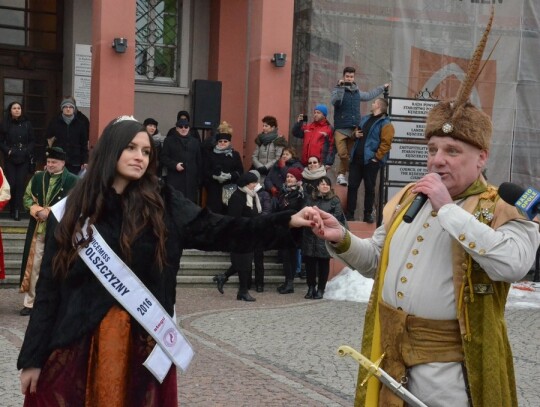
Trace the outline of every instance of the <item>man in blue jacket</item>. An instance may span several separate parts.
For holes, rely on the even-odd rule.
[[[357,204],[358,189],[363,179],[365,192],[364,201],[364,211],[363,222],[374,223],[373,209],[377,174],[382,166],[386,163],[394,135],[394,128],[387,116],[388,102],[382,98],[377,98],[372,102],[370,115],[364,117],[361,121],[359,130],[356,134],[356,138],[351,152],[349,180],[347,194],[347,205],[346,216],[347,220],[354,220],[354,214]]]
[[[337,153],[340,159],[338,171],[337,183],[341,185],[347,185],[346,175],[349,170],[350,152],[355,140],[355,133],[360,123],[360,102],[371,100],[383,93],[384,89],[389,87],[389,84],[381,85],[367,92],[360,91],[357,85],[354,81],[355,77],[355,68],[351,67],[345,67],[343,71],[343,77],[338,82],[331,95],[331,102],[334,107],[334,126],[335,130],[334,135]]]

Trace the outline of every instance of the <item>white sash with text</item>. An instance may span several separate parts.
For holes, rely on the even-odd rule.
[[[186,371],[194,355],[194,351],[188,341],[181,333],[176,323],[176,318],[172,319],[155,297],[128,266],[121,260],[105,241],[92,224],[93,238],[87,247],[80,248],[79,255],[88,267],[100,282],[107,290],[122,306],[153,338],[157,344],[143,365],[162,383],[172,363]],[[59,221],[63,215],[65,207],[65,198],[52,207],[52,212]]]

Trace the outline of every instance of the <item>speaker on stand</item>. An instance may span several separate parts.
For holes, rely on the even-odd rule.
[[[216,129],[220,122],[221,105],[222,85],[221,81],[199,80],[194,80],[192,84],[192,107],[193,111],[192,118],[192,127],[199,129]]]

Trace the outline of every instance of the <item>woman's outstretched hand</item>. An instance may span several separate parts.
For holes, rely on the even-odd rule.
[[[315,235],[325,240],[336,242],[340,242],[343,238],[343,227],[335,217],[317,207],[304,207],[303,209],[292,216],[289,225],[291,227],[310,227]]]

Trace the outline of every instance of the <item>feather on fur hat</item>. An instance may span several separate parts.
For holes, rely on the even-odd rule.
[[[434,106],[429,113],[426,120],[425,134],[425,138],[429,140],[433,136],[450,137],[468,143],[481,149],[489,151],[492,133],[492,122],[490,117],[475,106],[468,100],[478,75],[482,56],[486,45],[489,33],[491,29],[494,16],[494,8],[492,7],[490,18],[485,30],[469,63],[467,73],[463,82],[462,82],[455,100],[449,101],[443,101]]]

